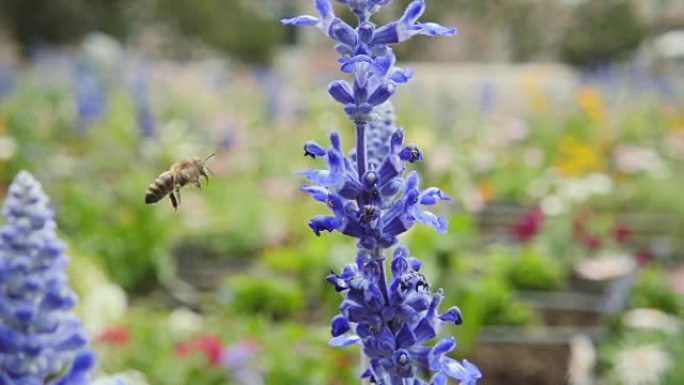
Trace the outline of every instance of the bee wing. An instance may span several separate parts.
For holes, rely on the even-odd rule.
[[[178,202],[176,198],[175,194],[173,191],[169,193],[169,195],[172,205],[173,209],[176,210],[178,206]]]

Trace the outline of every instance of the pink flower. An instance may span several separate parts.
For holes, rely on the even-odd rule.
[[[176,349],[177,354],[182,357],[186,357],[198,353],[203,353],[207,358],[212,366],[218,366],[220,363],[223,350],[223,343],[218,337],[207,335],[202,335],[194,337],[187,341],[177,344]]]
[[[619,243],[623,244],[629,242],[632,236],[632,230],[628,226],[621,224],[616,226],[613,230],[613,235],[616,241]]]
[[[130,342],[131,338],[131,333],[129,329],[120,325],[119,327],[110,327],[106,328],[101,332],[97,336],[96,340],[101,343],[121,346],[125,346]]]
[[[519,242],[527,242],[534,238],[538,234],[542,227],[544,222],[544,216],[541,209],[538,207],[534,207],[527,212],[519,221],[512,226],[511,231],[512,236]]]

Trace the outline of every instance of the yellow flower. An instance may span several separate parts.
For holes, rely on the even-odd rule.
[[[577,94],[576,99],[577,103],[590,120],[596,123],[600,123],[604,120],[606,113],[605,104],[599,90],[593,87],[581,87]]]
[[[584,143],[573,137],[564,137],[559,145],[559,149],[561,156],[561,160],[555,165],[564,176],[579,176],[600,170],[603,164],[601,156],[601,151],[600,146]]]
[[[477,187],[485,203],[490,202],[495,200],[497,196],[496,188],[492,182],[488,181],[481,181]]]
[[[549,106],[549,98],[547,94],[545,94],[541,85],[543,81],[540,81],[540,77],[537,69],[534,71],[530,71],[523,76],[521,83],[521,88],[524,94],[526,95],[531,107],[535,111],[546,111]]]

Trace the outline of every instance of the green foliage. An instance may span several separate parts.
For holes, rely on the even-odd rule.
[[[31,44],[42,42],[49,43],[69,43],[75,41],[87,33],[93,31],[99,31],[118,36],[124,36],[128,28],[126,20],[126,6],[130,4],[130,0],[0,0],[0,17],[22,47],[28,49]]]
[[[160,14],[174,24],[187,36],[195,37],[226,52],[234,55],[238,58],[251,63],[268,63],[277,45],[283,40],[282,34],[283,28],[274,20],[268,19],[254,12],[252,8],[245,6],[242,1],[212,0],[197,0],[190,2],[183,0],[159,0],[158,7]]]
[[[537,315],[528,303],[517,300],[515,290],[501,274],[492,271],[463,282],[452,293],[453,288],[447,288],[447,293],[453,298],[459,298],[459,304],[468,318],[471,326],[478,325],[525,325],[537,323]],[[471,269],[478,268],[472,265]],[[463,276],[463,270],[459,276]],[[472,270],[469,274],[473,274]]]
[[[331,254],[335,254],[338,247],[344,256],[351,254],[352,250],[347,251],[350,245],[337,245],[331,238],[309,236],[298,243],[296,247],[286,247],[270,249],[265,252],[262,259],[264,265],[278,274],[288,276],[295,280],[308,289],[302,294],[308,308],[318,309],[324,313],[324,318],[331,317],[336,313],[340,298],[324,278],[332,270],[340,270],[343,266],[338,266],[332,261]]]
[[[202,263],[198,261],[212,261],[220,260],[229,261],[235,265],[248,265],[250,261],[254,260],[254,255],[257,253],[252,242],[249,242],[249,238],[243,237],[230,232],[208,231],[188,234],[178,239],[173,246],[173,253],[176,258],[191,258],[198,263]]]
[[[666,375],[662,383],[670,385],[684,385],[684,346],[681,342],[684,337],[684,332],[680,331],[679,335],[674,338],[667,338],[666,346],[672,357],[672,366]]]
[[[236,275],[229,278],[227,282],[227,288],[230,292],[232,298],[229,303],[229,309],[238,314],[259,314],[275,319],[281,319],[290,317],[297,312],[303,309],[305,305],[302,289],[298,284],[284,278],[268,277],[259,277],[251,275]]]
[[[535,313],[531,306],[527,303],[515,300],[515,291],[503,281],[495,277],[488,277],[483,279],[483,283],[476,291],[472,293],[472,299],[468,298],[468,302],[473,301],[481,302],[481,310],[477,313],[481,314],[483,325],[525,325],[534,323],[535,319]]]
[[[476,280],[472,280],[456,291],[446,290],[447,298],[458,298],[457,302],[464,315],[465,319],[463,324],[454,329],[462,349],[466,351],[472,349],[482,326],[526,326],[540,323],[540,317],[529,303],[515,299],[515,292],[509,284],[497,276],[481,276]]]
[[[650,268],[642,271],[638,282],[633,291],[631,301],[631,305],[635,307],[640,307],[655,308],[671,314],[681,314],[684,307],[681,297],[672,289],[668,276],[665,271],[657,268]]]
[[[511,255],[506,263],[505,270],[505,274],[510,282],[516,289],[527,290],[556,290],[562,288],[566,279],[566,270],[560,259],[550,257],[548,253],[543,253],[533,249],[525,249],[518,255]]]
[[[144,184],[145,176],[139,175],[130,175],[131,179],[116,193],[112,194],[105,189],[105,185],[95,187],[87,185],[82,181],[64,185],[60,194],[60,220],[63,225],[63,231],[84,250],[102,261],[112,279],[130,292],[143,292],[154,288],[159,279],[158,270],[159,264],[166,262],[166,253],[170,240],[170,224],[161,218],[155,211],[145,207],[140,198],[139,186]],[[136,186],[131,184],[131,180],[136,180],[143,183]]]
[[[287,323],[280,327],[268,331],[269,355],[267,362],[269,373],[266,377],[266,385],[311,385],[339,383],[353,383],[358,380],[357,370],[358,366],[358,353],[351,349],[338,349],[328,346],[329,331],[327,327],[315,327],[305,324]]]
[[[561,45],[561,53],[564,60],[573,65],[584,66],[609,62],[620,58],[635,49],[645,37],[646,32],[635,10],[632,0],[587,0],[578,5],[573,16],[573,22],[567,30]]]
[[[202,222],[201,232],[208,233],[205,239],[210,244],[209,248],[220,248],[229,253],[243,256],[254,255],[263,247],[265,240],[265,227],[268,216],[267,212],[268,202],[263,192],[250,174],[240,174],[224,180],[218,179],[213,180],[202,192],[201,197],[206,211],[202,217],[193,218],[197,221]],[[219,239],[208,240],[213,233]]]

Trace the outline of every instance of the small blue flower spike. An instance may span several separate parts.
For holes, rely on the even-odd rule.
[[[53,212],[49,206],[49,202],[40,185],[28,172],[22,171],[16,177],[9,188],[3,211],[7,224],[0,229],[0,385],[85,385],[90,383],[90,372],[96,361],[94,354],[88,349],[88,338],[79,321],[71,312],[77,301],[75,293],[70,289],[66,272],[68,261],[63,243],[57,239]]]
[[[418,21],[425,10],[425,0],[411,1],[401,19],[379,27],[370,21],[371,16],[392,0],[336,0],[348,7],[359,18],[356,29],[335,16],[331,0],[315,0],[318,16],[305,15],[283,20],[285,24],[316,27],[335,42],[342,73],[351,75],[354,79],[333,81],[328,88],[329,95],[341,105],[356,129],[356,142],[352,151],[345,153],[339,134],[332,132],[328,148],[311,141],[304,144],[304,156],[325,159],[326,169],[312,169],[299,173],[311,183],[301,189],[332,210],[330,215],[318,215],[310,220],[309,225],[316,235],[336,231],[357,239],[357,257],[355,263],[346,266],[341,273],[331,273],[326,280],[344,295],[339,314],[332,319],[330,345],[336,347],[360,345],[370,364],[361,376],[378,385],[446,385],[450,377],[466,385],[475,385],[482,375],[477,367],[466,360],[458,361],[447,356],[456,346],[456,338],[450,337],[431,344],[444,323],[461,324],[464,320],[458,307],[452,307],[442,314],[439,309],[444,296],[441,289],[433,293],[425,276],[420,273],[421,262],[410,255],[406,247],[398,244],[398,237],[417,223],[426,224],[445,234],[448,221],[425,208],[452,199],[437,187],[421,188],[417,171],[406,173],[406,165],[421,161],[424,156],[416,145],[404,145],[404,132],[395,125],[395,113],[391,100],[398,87],[412,79],[413,71],[396,67],[396,58],[390,46],[407,40],[417,35],[450,36],[456,34],[456,29]],[[393,247],[390,278],[386,272],[386,250]],[[431,372],[431,379],[422,379],[421,374]]]

